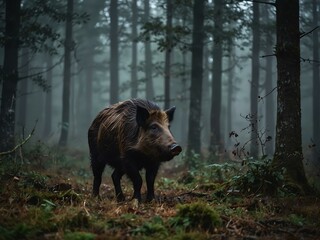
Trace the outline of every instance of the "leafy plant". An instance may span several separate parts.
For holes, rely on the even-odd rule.
[[[305,221],[305,219],[301,216],[294,214],[290,214],[288,217],[289,221],[294,224],[299,226],[303,226]]]
[[[33,187],[37,189],[43,189],[47,187],[47,177],[43,175],[38,172],[34,171],[29,171],[31,172],[27,172],[22,175],[22,179],[21,184],[25,187]]]

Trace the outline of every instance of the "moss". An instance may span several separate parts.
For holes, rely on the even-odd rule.
[[[70,232],[65,234],[63,239],[66,240],[92,240],[96,238],[96,235],[92,233],[82,232]]]
[[[174,240],[206,240],[210,238],[204,233],[196,232],[183,232],[181,233],[176,235],[171,239]]]
[[[189,230],[199,229],[207,231],[213,231],[217,227],[221,226],[221,220],[219,214],[211,207],[205,203],[199,202],[188,204],[178,206],[178,210],[177,214],[173,220],[172,219],[172,224],[176,226],[181,226]]]
[[[0,236],[0,240],[5,240],[24,239],[31,236],[31,237],[35,235],[36,233],[34,229],[33,229],[29,226],[23,223],[19,223],[11,228],[7,228],[0,226],[0,232],[1,232]]]
[[[62,209],[61,209],[59,213],[57,211],[57,215],[52,219],[53,223],[54,221],[58,227],[59,228],[64,230],[65,229],[70,229],[72,230],[80,228],[84,228],[84,229],[88,228],[91,224],[91,220],[89,216],[80,208],[70,207]]]

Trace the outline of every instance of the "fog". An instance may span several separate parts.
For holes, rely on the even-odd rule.
[[[167,27],[167,6],[165,1],[138,0],[136,26],[133,22],[133,7],[130,1],[117,1],[117,62],[112,54],[111,27],[110,1],[96,3],[92,1],[74,1],[72,32],[70,95],[70,118],[69,122],[62,122],[63,104],[63,91],[65,50],[64,46],[66,25],[64,16],[60,21],[53,21],[46,11],[36,16],[28,15],[28,21],[37,21],[50,27],[57,36],[55,40],[43,33],[44,39],[40,39],[36,49],[29,41],[27,30],[21,37],[21,46],[19,52],[19,79],[17,91],[15,115],[16,119],[15,128],[16,139],[24,139],[35,127],[35,132],[29,144],[39,141],[53,146],[58,144],[62,128],[68,128],[67,147],[78,148],[87,152],[87,131],[90,124],[99,111],[111,104],[110,94],[116,90],[119,102],[131,98],[133,84],[137,84],[137,97],[144,98],[148,95],[147,82],[152,84],[151,100],[157,102],[163,109],[166,102],[177,107],[171,129],[177,140],[186,149],[188,145],[189,118],[191,74],[192,66],[191,59],[192,29],[192,6],[186,1],[173,1],[172,27]],[[231,152],[239,141],[241,146],[250,140],[250,121],[245,117],[250,115],[250,104],[254,101],[258,103],[258,112],[256,116],[259,133],[263,139],[270,136],[272,140],[265,144],[275,145],[276,103],[277,91],[276,86],[277,76],[274,49],[276,42],[275,19],[275,11],[271,5],[259,4],[260,11],[259,24],[259,38],[258,61],[255,65],[259,66],[259,86],[252,86],[253,26],[252,3],[232,2],[222,4],[224,13],[221,17],[222,29],[216,32],[214,18],[214,3],[210,1],[206,5],[204,25],[205,35],[203,49],[204,54],[202,79],[201,114],[198,118],[201,129],[201,152],[205,154],[217,153],[209,138],[213,133],[210,122],[212,118],[220,118],[220,152]],[[312,70],[315,65],[319,68],[319,60],[312,58],[314,49],[313,34],[320,34],[318,29],[301,38],[301,100],[303,148],[308,151],[308,145],[312,144],[314,134],[312,121],[313,111],[312,104],[313,74]],[[221,112],[211,112],[213,96],[212,89],[213,78],[220,74],[213,71],[216,60],[213,51],[214,45],[222,49],[221,90]],[[302,32],[307,32],[316,27],[313,23],[311,1],[301,1],[301,14],[300,27]],[[266,102],[272,98],[274,119],[271,123],[271,130],[266,123]],[[267,59],[271,59],[271,82],[273,89],[269,93],[266,89]],[[111,70],[112,66],[117,66],[118,78],[118,89],[111,89]],[[68,8],[65,3],[46,1],[65,14]],[[170,95],[165,95],[165,76],[169,76]],[[257,87],[258,99],[250,99],[250,90]],[[165,70],[166,58],[166,51],[170,56],[169,73]],[[22,9],[32,8],[33,1],[24,1]],[[151,60],[146,58],[147,42],[151,48]],[[36,39],[41,38],[41,33],[30,30],[29,34],[34,34]],[[149,79],[146,78],[147,63],[151,66]],[[238,134],[237,140],[229,136],[232,131]],[[138,35],[134,40],[132,34],[135,27]],[[146,3],[149,3],[149,16],[146,16]],[[259,155],[265,154],[263,145],[259,150]],[[133,82],[133,71],[137,77],[137,82]],[[136,55],[133,55],[134,42],[136,45]],[[4,15],[2,14],[2,25],[4,24]],[[1,48],[1,58],[5,49]],[[132,68],[134,60],[137,68]],[[53,48],[51,52],[47,51],[49,47]],[[28,25],[25,20],[22,24]]]

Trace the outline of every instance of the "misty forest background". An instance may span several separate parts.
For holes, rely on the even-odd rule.
[[[277,113],[282,111],[277,98],[280,77],[277,62],[281,56],[279,37],[281,33],[290,37],[284,40],[283,46],[290,45],[291,25],[300,31],[293,36],[300,47],[300,55],[286,55],[287,66],[293,58],[299,56],[294,69],[298,70],[298,93],[288,88],[283,97],[298,100],[292,104],[299,111],[301,92],[301,131],[299,123],[300,115],[294,116],[299,122],[293,135],[279,134],[286,139],[298,139],[298,153],[302,149],[304,158],[303,162],[306,169],[313,170],[307,177],[316,178],[319,173],[320,120],[319,35],[319,0],[291,1],[232,1],[214,0],[202,1],[178,0],[156,1],[152,0],[112,1],[72,0],[65,1],[12,0],[0,2],[0,55],[3,60],[0,83],[1,97],[1,152],[9,151],[32,135],[26,146],[40,141],[47,145],[81,149],[87,152],[87,129],[98,112],[110,104],[130,98],[145,98],[156,101],[162,108],[177,107],[171,129],[177,141],[191,154],[201,154],[212,162],[220,162],[230,159],[237,160],[245,158],[257,159],[266,156],[272,158],[276,150],[276,135]],[[290,12],[291,7],[300,5],[300,17],[295,17],[297,25],[285,23],[286,18],[277,13]]]

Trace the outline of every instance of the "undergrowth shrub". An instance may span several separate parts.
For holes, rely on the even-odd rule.
[[[284,176],[285,172],[285,168],[278,169],[273,166],[270,160],[264,160],[262,161],[248,161],[244,163],[244,172],[241,174],[235,176],[231,179],[233,180],[232,187],[239,189],[242,193],[251,194],[258,194],[274,196],[277,195],[283,195],[289,193],[285,187],[285,178]]]
[[[272,196],[282,196],[295,194],[299,191],[285,178],[285,168],[277,169],[272,163],[271,159],[266,159],[263,157],[258,160],[254,160],[251,158],[247,158],[240,162],[231,163],[199,165],[199,168],[192,169],[182,175],[182,177],[177,181],[184,184],[192,185],[192,184],[203,190],[209,191],[218,196],[226,196],[220,193],[227,193],[238,192],[242,194],[252,194]]]

